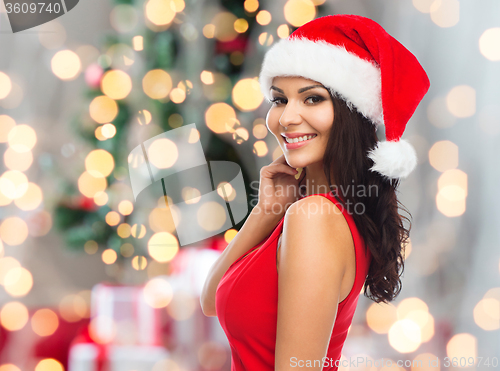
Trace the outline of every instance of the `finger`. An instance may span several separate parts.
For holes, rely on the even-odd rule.
[[[279,173],[283,173],[294,176],[299,172],[293,168],[292,168],[286,164],[275,164],[272,166],[268,166],[263,169],[268,177],[271,177]]]

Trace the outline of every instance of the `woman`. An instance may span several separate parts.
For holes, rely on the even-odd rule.
[[[318,18],[300,27],[287,38],[276,43],[266,54],[260,75],[262,93],[272,105],[265,121],[285,154],[261,170],[258,202],[241,229],[210,270],[201,298],[202,311],[208,316],[217,316],[229,340],[232,353],[231,370],[334,370],[338,368],[342,349],[362,288],[366,296],[377,302],[390,302],[400,293],[404,246],[410,234],[398,212],[396,192],[400,178],[406,177],[416,165],[416,154],[410,144],[401,138],[407,122],[429,87],[429,80],[416,58],[374,21],[355,15],[337,15]],[[375,128],[384,123],[386,141],[378,142]],[[297,168],[303,168],[300,178]]]

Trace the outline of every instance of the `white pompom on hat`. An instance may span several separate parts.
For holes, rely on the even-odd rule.
[[[300,76],[320,82],[334,94],[337,94],[371,121],[376,127],[381,124],[385,125],[386,141],[378,142],[376,147],[367,154],[375,163],[370,170],[375,171],[390,179],[405,178],[412,172],[417,163],[416,152],[409,142],[401,138],[407,123],[430,86],[429,78],[415,56],[374,21],[362,16],[341,14],[321,17],[307,23],[297,29],[287,38],[279,40],[265,54],[259,78],[261,90],[267,100],[271,100],[270,88],[274,77],[281,76]]]

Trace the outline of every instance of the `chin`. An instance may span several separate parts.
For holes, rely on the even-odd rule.
[[[287,160],[288,165],[294,168],[303,168],[307,166],[312,163],[312,162],[305,158],[299,158],[302,156],[292,156],[294,155],[286,157],[286,162]]]

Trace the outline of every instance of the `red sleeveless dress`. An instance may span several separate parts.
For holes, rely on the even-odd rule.
[[[268,238],[244,254],[231,265],[222,278],[216,290],[216,311],[218,319],[228,339],[231,350],[231,371],[275,371],[275,350],[277,323],[278,285],[277,256],[277,246],[279,237],[283,229],[283,217]],[[335,203],[342,212],[350,228],[354,243],[356,260],[356,271],[354,284],[349,294],[338,306],[337,314],[324,365],[323,370],[336,371],[343,347],[357,304],[360,293],[365,281],[372,255],[368,249],[365,254],[365,244],[357,229],[352,217],[333,195],[329,194],[320,194]]]

